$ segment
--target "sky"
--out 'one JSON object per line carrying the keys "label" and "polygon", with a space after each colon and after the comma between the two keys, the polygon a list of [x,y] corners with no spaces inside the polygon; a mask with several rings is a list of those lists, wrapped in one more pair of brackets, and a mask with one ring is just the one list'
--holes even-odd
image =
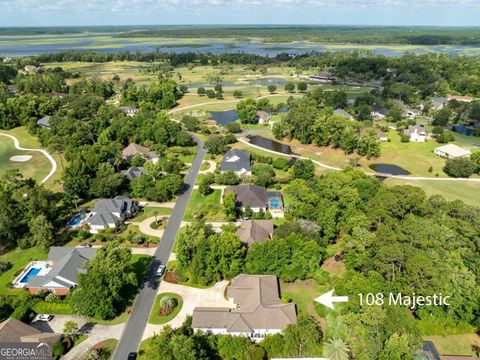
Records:
{"label": "sky", "polygon": [[143,25],[206,24],[300,24],[323,25],[391,25],[480,26],[480,0],[0,0],[0,27],[17,26]]}

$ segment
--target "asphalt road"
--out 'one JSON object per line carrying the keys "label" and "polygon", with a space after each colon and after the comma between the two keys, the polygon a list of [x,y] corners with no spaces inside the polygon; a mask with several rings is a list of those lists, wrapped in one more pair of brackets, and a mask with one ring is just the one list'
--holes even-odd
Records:
{"label": "asphalt road", "polygon": [[158,287],[160,282],[155,273],[160,263],[166,265],[172,250],[174,242],[191,195],[198,174],[206,152],[200,139],[196,138],[197,146],[197,152],[189,171],[185,179],[186,188],[184,192],[179,196],[166,227],[164,234],[156,251],[154,257],[145,277],[144,282],[136,298],[128,321],[112,358],[114,360],[125,360],[130,352],[137,352],[139,347],[144,330],[147,324],[150,312],[154,302]]}

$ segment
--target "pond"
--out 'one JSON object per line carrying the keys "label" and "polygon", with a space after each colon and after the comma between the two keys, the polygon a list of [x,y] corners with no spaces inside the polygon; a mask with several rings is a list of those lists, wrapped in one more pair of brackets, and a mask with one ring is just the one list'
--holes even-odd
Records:
{"label": "pond", "polygon": [[373,164],[369,166],[369,167],[376,172],[381,173],[393,175],[410,175],[411,173],[405,169],[399,166],[391,164]]}
{"label": "pond", "polygon": [[250,143],[266,149],[285,154],[292,154],[291,148],[289,145],[283,144],[274,140],[262,137],[262,136],[255,135],[253,136],[249,136]]}
{"label": "pond", "polygon": [[452,131],[465,135],[470,136],[479,136],[480,134],[480,127],[477,123],[477,125],[473,124],[458,124],[452,126]]}
{"label": "pond", "polygon": [[211,118],[219,124],[224,126],[230,123],[235,121],[239,118],[238,114],[235,110],[231,109],[233,110],[221,111],[211,111]]}

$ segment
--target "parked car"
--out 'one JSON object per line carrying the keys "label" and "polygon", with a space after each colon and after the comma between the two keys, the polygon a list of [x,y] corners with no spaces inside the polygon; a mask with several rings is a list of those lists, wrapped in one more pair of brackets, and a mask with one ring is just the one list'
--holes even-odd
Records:
{"label": "parked car", "polygon": [[165,265],[160,264],[156,272],[156,275],[160,277],[164,275],[166,269]]}
{"label": "parked car", "polygon": [[137,357],[137,353],[135,352],[130,352],[128,355],[127,360],[135,360]]}
{"label": "parked car", "polygon": [[53,315],[47,314],[40,314],[39,316],[38,314],[37,321],[48,322],[52,320],[53,319]]}

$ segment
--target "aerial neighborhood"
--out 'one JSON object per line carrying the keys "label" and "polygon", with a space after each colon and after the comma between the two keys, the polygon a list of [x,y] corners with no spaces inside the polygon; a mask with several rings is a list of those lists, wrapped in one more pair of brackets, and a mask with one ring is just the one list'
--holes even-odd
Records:
{"label": "aerial neighborhood", "polygon": [[[0,29],[0,357],[10,342],[26,348],[33,343],[57,360],[233,360],[302,359],[347,360],[428,360],[477,359],[480,354],[480,138],[480,53],[475,53],[480,32],[475,29],[416,28],[407,34],[402,28],[378,27],[191,26],[166,28],[153,26],[12,28]],[[392,299],[448,297],[448,302],[437,303],[388,301]]]}

